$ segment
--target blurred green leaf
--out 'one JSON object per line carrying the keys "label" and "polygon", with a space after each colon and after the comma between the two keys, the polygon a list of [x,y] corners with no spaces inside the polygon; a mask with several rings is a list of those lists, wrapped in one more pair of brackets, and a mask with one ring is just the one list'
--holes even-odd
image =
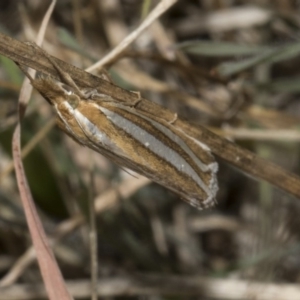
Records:
{"label": "blurred green leaf", "polygon": [[[27,179],[31,189],[31,191],[35,201],[43,211],[50,215],[54,216],[58,218],[62,218],[67,216],[67,212],[58,184],[59,179],[57,179],[48,161],[40,147],[37,147],[32,150],[24,160],[24,165]],[[0,143],[6,153],[11,153],[11,143],[13,128],[0,133]],[[22,134],[22,144],[27,143],[30,136],[32,136],[31,124],[30,120],[23,120]]]}
{"label": "blurred green leaf", "polygon": [[259,54],[255,56],[238,61],[230,62],[223,63],[217,67],[216,71],[223,76],[228,76],[233,75],[240,72],[248,69],[262,63],[272,64],[284,61],[295,57],[300,54],[300,43],[296,43],[266,50]]}
{"label": "blurred green leaf", "polygon": [[277,92],[292,93],[296,93],[300,92],[300,77],[296,77],[294,78],[285,78],[274,80],[268,84],[263,85],[262,88],[266,89],[270,91]]}
{"label": "blurred green leaf", "polygon": [[234,62],[229,62],[223,63],[217,67],[216,72],[223,76],[228,76],[233,75],[240,72],[248,69],[257,65],[261,63],[266,62],[271,59],[271,58],[277,54],[275,50],[269,50],[265,52],[253,57],[241,60],[242,61]]}
{"label": "blurred green leaf", "polygon": [[191,41],[178,44],[175,47],[189,53],[206,56],[220,56],[224,57],[225,56],[246,55],[250,55],[259,53],[270,49],[270,47],[262,46],[250,45],[233,43],[225,42],[219,41],[221,42],[211,41]]}
{"label": "blurred green leaf", "polygon": [[149,13],[151,5],[152,0],[144,0],[142,6],[141,17],[142,21]]}
{"label": "blurred green leaf", "polygon": [[17,85],[21,85],[23,77],[19,69],[15,63],[11,60],[1,55],[0,56],[0,62],[1,68],[3,68],[7,76],[9,82],[13,83]]}

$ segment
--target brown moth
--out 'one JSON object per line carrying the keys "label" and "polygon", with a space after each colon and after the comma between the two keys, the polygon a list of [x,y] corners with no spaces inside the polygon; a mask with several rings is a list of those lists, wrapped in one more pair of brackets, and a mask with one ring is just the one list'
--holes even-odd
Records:
{"label": "brown moth", "polygon": [[218,185],[216,175],[218,166],[206,145],[190,137],[171,123],[152,114],[135,109],[140,99],[134,105],[118,101],[108,95],[98,93],[96,89],[79,89],[69,75],[65,73],[49,55],[44,53],[62,77],[62,82],[49,78],[43,78],[31,79],[31,83],[54,108],[57,114],[57,119],[59,127],[79,143],[100,153],[122,167],[128,168],[162,185],[178,194],[191,205],[201,209],[214,206]]}

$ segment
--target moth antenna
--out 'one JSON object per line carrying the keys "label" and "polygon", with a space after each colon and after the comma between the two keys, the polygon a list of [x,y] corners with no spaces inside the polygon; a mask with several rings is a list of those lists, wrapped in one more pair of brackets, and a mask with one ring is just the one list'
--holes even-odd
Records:
{"label": "moth antenna", "polygon": [[47,58],[52,65],[54,67],[62,81],[64,83],[72,87],[78,94],[81,98],[86,99],[86,97],[81,91],[70,75],[61,68],[57,63],[45,50],[33,43],[30,43],[30,47],[31,46],[37,51],[38,51]]}

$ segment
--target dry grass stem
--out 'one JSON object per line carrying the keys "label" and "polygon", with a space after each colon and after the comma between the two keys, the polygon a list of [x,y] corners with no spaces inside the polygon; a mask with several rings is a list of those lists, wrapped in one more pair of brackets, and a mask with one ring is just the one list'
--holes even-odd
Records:
{"label": "dry grass stem", "polygon": [[176,0],[161,0],[158,4],[147,17],[137,29],[131,32],[131,34],[126,37],[116,48],[109,52],[109,54],[107,55],[102,59],[98,62],[88,68],[87,71],[91,72],[92,71],[97,69],[101,69],[104,65],[108,63],[112,60],[122,52],[145,30],[156,20],[166,11],[173,5],[178,1]]}

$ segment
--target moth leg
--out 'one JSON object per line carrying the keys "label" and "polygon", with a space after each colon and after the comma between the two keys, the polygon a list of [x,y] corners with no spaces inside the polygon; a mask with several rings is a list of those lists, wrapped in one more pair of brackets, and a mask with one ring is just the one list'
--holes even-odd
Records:
{"label": "moth leg", "polygon": [[111,83],[113,83],[112,79],[111,78],[111,77],[106,69],[103,68],[100,70],[101,74],[100,72],[99,77]]}
{"label": "moth leg", "polygon": [[37,44],[31,42],[27,42],[27,43],[46,57],[56,70],[60,77],[62,81],[63,82],[68,85],[75,89],[76,93],[78,93],[79,96],[84,99],[87,99],[85,95],[81,91],[78,87],[74,81],[68,73],[62,70],[55,60],[44,50],[40,47],[36,45]]}
{"label": "moth leg", "polygon": [[106,94],[100,93],[95,89],[91,90],[89,91],[91,92],[87,92],[87,96],[88,95],[90,99],[95,100],[99,100],[99,97],[101,101],[108,102],[114,102],[118,101],[116,100],[112,97]]}
{"label": "moth leg", "polygon": [[176,113],[175,112],[173,119],[170,121],[167,122],[171,125],[175,123],[178,118],[178,114]]}
{"label": "moth leg", "polygon": [[135,108],[136,108],[136,107],[138,104],[139,103],[142,101],[141,93],[138,91],[130,91],[133,93],[138,96],[137,97],[137,98],[134,102],[134,103],[130,104],[132,103],[128,104],[124,104]]}
{"label": "moth leg", "polygon": [[[126,106],[136,108],[137,104],[141,102],[142,101],[141,94],[139,91],[129,91],[137,95],[137,99],[134,100],[133,103],[121,102],[120,103],[124,106]],[[110,102],[117,102],[119,101],[110,96],[105,94],[101,94],[97,92],[96,94],[92,94],[92,99],[97,99],[97,97],[101,98],[101,101]]]}
{"label": "moth leg", "polygon": [[95,89],[88,88],[86,89],[82,89],[81,92],[85,97],[85,99],[92,99],[96,96],[99,96],[99,92]]}

